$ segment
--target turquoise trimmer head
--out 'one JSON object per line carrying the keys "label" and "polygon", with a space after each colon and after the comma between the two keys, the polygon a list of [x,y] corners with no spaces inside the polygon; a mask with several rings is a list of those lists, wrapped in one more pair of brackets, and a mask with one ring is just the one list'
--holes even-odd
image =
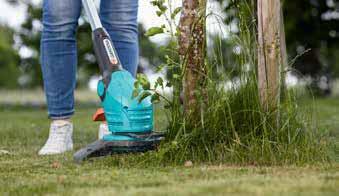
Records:
{"label": "turquoise trimmer head", "polygon": [[155,149],[164,138],[163,133],[153,133],[153,106],[149,97],[139,101],[138,97],[132,97],[135,79],[128,71],[123,69],[113,44],[109,35],[102,26],[97,13],[96,9],[92,0],[82,0],[86,12],[92,28],[92,36],[96,57],[99,63],[100,71],[103,79],[98,82],[97,93],[101,100],[101,104],[102,108],[98,110],[94,118],[96,121],[100,120],[108,122],[107,123],[110,134],[106,135],[101,139],[94,142],[86,147],[81,149],[74,154],[75,161],[79,162],[91,157],[104,156],[119,153],[142,152]]}

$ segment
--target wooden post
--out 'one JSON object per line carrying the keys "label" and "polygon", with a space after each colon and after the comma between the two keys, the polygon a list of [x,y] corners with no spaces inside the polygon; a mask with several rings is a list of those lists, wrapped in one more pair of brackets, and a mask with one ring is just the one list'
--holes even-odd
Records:
{"label": "wooden post", "polygon": [[258,82],[260,99],[264,110],[271,111],[277,108],[280,102],[281,70],[282,61],[286,61],[282,57],[281,42],[285,40],[282,36],[283,31],[282,27],[282,23],[281,6],[280,0],[257,0],[258,12],[258,44],[259,42],[258,51]]}
{"label": "wooden post", "polygon": [[282,6],[281,7],[280,16],[281,20],[280,18],[281,25],[280,28],[281,32],[280,37],[280,42],[281,60],[281,89],[280,87],[281,92],[281,96],[279,97],[284,97],[285,95],[284,93],[286,89],[286,72],[288,68],[288,60],[286,44],[285,30],[284,23],[284,18]]}
{"label": "wooden post", "polygon": [[281,6],[280,17],[280,24],[281,22],[280,29],[280,33],[281,31],[280,38],[280,45],[281,55],[282,71],[286,71],[285,70],[288,66],[288,59],[287,55],[286,40],[285,34],[284,19],[283,10]]}
{"label": "wooden post", "polygon": [[183,87],[184,95],[183,99],[185,111],[188,115],[193,114],[191,113],[198,114],[195,112],[200,112],[200,108],[198,102],[197,91],[201,89],[203,81],[203,76],[205,72],[204,60],[205,60],[205,47],[206,34],[205,27],[206,5],[206,0],[182,0],[182,10],[179,25],[179,29],[180,33],[178,42],[179,46],[179,52],[184,69],[185,67],[184,76]]}

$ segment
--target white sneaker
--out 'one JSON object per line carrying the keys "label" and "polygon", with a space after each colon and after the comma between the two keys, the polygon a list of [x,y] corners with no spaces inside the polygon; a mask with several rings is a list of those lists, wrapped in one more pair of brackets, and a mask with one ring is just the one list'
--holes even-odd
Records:
{"label": "white sneaker", "polygon": [[40,155],[47,155],[60,154],[73,149],[73,142],[72,138],[73,128],[73,124],[70,122],[66,121],[62,121],[62,123],[58,122],[53,122],[51,123],[49,137],[45,144],[42,148],[38,153]]}
{"label": "white sneaker", "polygon": [[109,131],[107,123],[101,123],[99,127],[98,136],[99,141],[101,138],[102,140],[104,136],[110,134],[110,131]]}

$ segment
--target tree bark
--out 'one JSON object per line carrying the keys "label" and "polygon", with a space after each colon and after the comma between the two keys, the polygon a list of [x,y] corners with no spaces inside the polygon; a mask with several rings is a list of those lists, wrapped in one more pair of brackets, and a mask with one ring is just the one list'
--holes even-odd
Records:
{"label": "tree bark", "polygon": [[205,56],[205,46],[206,34],[205,27],[206,5],[206,0],[182,0],[182,10],[179,25],[179,38],[178,42],[179,46],[179,53],[181,58],[181,62],[184,68],[183,92],[184,94],[183,99],[185,112],[189,115],[196,112],[199,112],[200,108],[198,101],[197,93],[202,87],[203,82],[203,78],[205,71],[205,66],[204,62]]}
{"label": "tree bark", "polygon": [[267,111],[271,111],[276,109],[280,103],[281,71],[282,64],[286,64],[286,55],[283,54],[287,52],[282,50],[282,42],[284,45],[285,39],[282,34],[284,34],[281,10],[281,5],[280,0],[257,0],[258,12],[258,82],[260,99],[263,109]]}

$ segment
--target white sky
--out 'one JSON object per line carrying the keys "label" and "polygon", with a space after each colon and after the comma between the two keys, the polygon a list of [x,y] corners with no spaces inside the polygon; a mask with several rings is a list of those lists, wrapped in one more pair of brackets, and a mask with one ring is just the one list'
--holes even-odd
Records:
{"label": "white sky", "polygon": [[[4,0],[0,0],[0,23],[4,23],[16,28],[18,28],[25,18],[25,11],[26,11],[24,6],[16,6],[14,7],[10,5]],[[150,0],[139,0],[139,21],[147,28],[154,26],[159,26],[165,23],[165,19],[162,17],[158,17],[155,13],[156,9],[150,4]],[[207,28],[210,33],[219,33],[227,38],[229,31],[223,24],[220,29],[220,23],[217,22],[216,17],[210,17],[207,22],[209,27]],[[215,3],[208,3],[208,13],[212,12],[222,16],[219,6]],[[174,8],[181,6],[181,0],[172,0],[172,4]],[[152,38],[152,41],[157,42],[163,40],[164,35],[160,35]],[[31,0],[37,3],[41,2],[41,0]],[[100,1],[94,0],[98,3]]]}

